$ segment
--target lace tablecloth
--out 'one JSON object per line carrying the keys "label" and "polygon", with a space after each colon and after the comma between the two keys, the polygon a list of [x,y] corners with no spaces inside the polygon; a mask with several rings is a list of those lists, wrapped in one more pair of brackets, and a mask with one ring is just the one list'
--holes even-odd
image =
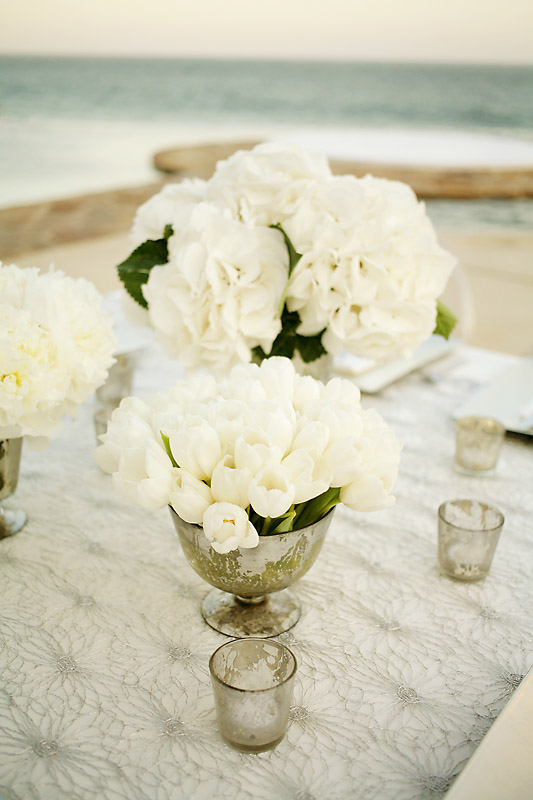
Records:
{"label": "lace tablecloth", "polygon": [[[227,798],[234,800],[314,800],[441,798],[531,665],[533,469],[532,443],[507,436],[495,478],[465,478],[453,471],[453,408],[479,383],[510,362],[505,356],[464,348],[452,368],[439,377],[439,365],[406,378],[363,403],[377,407],[405,442],[395,508],[374,514],[359,514],[338,508],[317,564],[295,588],[304,609],[297,627],[279,638],[293,649],[299,663],[289,731],[277,749],[257,755],[242,754],[226,746],[218,735],[208,672],[208,656],[226,638],[204,625],[199,602],[208,589],[184,559],[167,510],[151,513],[125,505],[93,460],[92,406],[88,404],[45,452],[25,448],[16,499],[31,520],[20,534],[0,543],[1,602],[0,789],[9,798],[69,800],[165,800]],[[462,496],[487,500],[501,509],[507,519],[489,577],[480,583],[462,584],[440,575],[436,563],[436,514],[440,502]],[[179,370],[155,348],[145,350],[134,390],[141,396],[170,385]]]}

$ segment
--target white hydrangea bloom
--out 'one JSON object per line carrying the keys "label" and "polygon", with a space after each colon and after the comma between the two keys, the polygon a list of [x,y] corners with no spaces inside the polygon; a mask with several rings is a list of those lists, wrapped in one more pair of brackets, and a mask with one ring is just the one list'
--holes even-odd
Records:
{"label": "white hydrangea bloom", "polygon": [[287,233],[302,256],[291,276],[286,300],[289,311],[298,311],[301,321],[298,332],[305,336],[315,335],[325,329],[322,342],[328,352],[337,353],[343,348],[364,357],[380,359],[410,352],[432,334],[436,319],[436,300],[442,292],[456,260],[438,245],[435,232],[423,206],[409,187],[404,184],[368,176],[362,179],[343,176],[330,180],[326,186],[318,186],[314,194],[305,196],[298,212],[285,226]]}
{"label": "white hydrangea bloom", "polygon": [[279,308],[288,275],[288,255],[280,233],[267,228],[253,230],[227,217],[212,205],[201,203],[192,210],[187,230],[171,237],[169,241],[169,263],[153,268],[142,291],[148,303],[151,323],[169,354],[180,358],[183,365],[190,368],[207,364],[220,372],[240,361],[250,361],[252,348],[260,346],[268,352],[281,327]]}
{"label": "white hydrangea bloom", "polygon": [[206,182],[199,179],[188,179],[178,183],[168,184],[157,194],[152,197],[137,210],[130,234],[131,241],[135,247],[147,240],[156,240],[163,237],[165,226],[171,224],[176,231],[184,229],[187,225],[189,217],[195,205],[205,199],[206,191]]}
{"label": "white hydrangea bloom", "polygon": [[[143,291],[149,306],[149,319],[170,356],[178,357],[186,368],[205,367],[222,372],[234,363],[251,361],[253,348],[261,347],[267,355],[280,329],[283,308],[300,316],[297,332],[304,337],[321,336],[321,344],[331,355],[345,349],[363,357],[379,360],[407,354],[429,337],[436,325],[437,301],[455,264],[454,258],[440,247],[424,207],[407,184],[371,177],[333,176],[325,157],[309,154],[295,144],[265,142],[248,151],[239,151],[218,164],[209,181],[189,180],[167,186],[138,210],[132,233],[134,243],[161,237],[167,224],[175,231],[168,243],[168,264],[153,267]],[[282,232],[271,228],[280,224],[301,257],[288,281],[288,252]]]}
{"label": "white hydrangea bloom", "polygon": [[282,222],[294,214],[300,203],[302,194],[318,181],[328,180],[332,175],[325,157],[311,155],[296,145],[277,142],[267,142],[257,146],[250,151],[238,151],[227,159],[218,163],[213,176],[208,182],[207,197],[222,208],[228,209],[234,218],[253,226],[267,226]]}

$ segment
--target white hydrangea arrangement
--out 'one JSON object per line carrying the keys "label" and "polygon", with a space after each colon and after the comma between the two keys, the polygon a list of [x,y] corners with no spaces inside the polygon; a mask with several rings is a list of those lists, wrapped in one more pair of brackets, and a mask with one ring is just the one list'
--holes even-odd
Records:
{"label": "white hydrangea arrangement", "polygon": [[194,179],[168,185],[139,209],[131,232],[135,250],[117,269],[132,297],[148,309],[150,321],[167,351],[187,368],[227,369],[233,364],[271,355],[293,356],[297,352],[306,363],[343,349],[362,357],[380,360],[410,352],[435,331],[447,337],[456,319],[438,300],[456,260],[439,246],[433,226],[409,185],[372,177],[333,176],[326,159],[308,154],[293,144],[264,143],[249,151],[240,151],[218,165],[210,181]]}
{"label": "white hydrangea arrangement", "polygon": [[335,378],[324,384],[309,376],[298,375],[290,359],[275,356],[260,363],[234,366],[229,376],[217,382],[213,376],[199,375],[178,382],[170,391],[157,393],[146,401],[132,397],[124,399],[112,415],[107,432],[100,437],[102,442],[94,456],[101,469],[112,474],[115,487],[125,501],[153,510],[169,504],[183,520],[201,525],[214,550],[220,553],[258,546],[259,536],[285,532],[312,524],[339,502],[359,511],[373,511],[393,505],[394,499],[390,493],[397,474],[401,444],[377,412],[360,408],[360,391],[347,379]]}
{"label": "white hydrangea arrangement", "polygon": [[46,445],[62,426],[62,419],[67,412],[74,416],[78,405],[84,402],[106,379],[116,345],[110,316],[103,310],[101,297],[92,283],[83,279],[73,279],[58,271],[41,273],[35,268],[22,269],[13,264],[4,266],[0,261],[0,439],[26,437],[36,445]]}

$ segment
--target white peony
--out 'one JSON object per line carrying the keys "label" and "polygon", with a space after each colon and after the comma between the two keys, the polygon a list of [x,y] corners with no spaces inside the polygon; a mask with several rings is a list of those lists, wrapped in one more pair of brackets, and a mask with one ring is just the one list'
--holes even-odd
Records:
{"label": "white peony", "polygon": [[82,279],[73,279],[60,272],[41,273],[36,269],[19,269],[16,265],[4,266],[0,265],[0,438],[26,436],[35,442],[46,442],[62,427],[62,419],[66,413],[75,414],[77,406],[85,401],[106,379],[116,344],[112,329],[111,319],[102,309],[102,298],[92,284]]}

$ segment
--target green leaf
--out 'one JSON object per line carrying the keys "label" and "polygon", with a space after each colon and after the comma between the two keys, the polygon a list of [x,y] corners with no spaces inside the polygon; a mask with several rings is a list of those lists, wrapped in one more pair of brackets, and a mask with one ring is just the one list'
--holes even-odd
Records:
{"label": "green leaf", "polygon": [[265,518],[259,516],[250,505],[248,508],[248,516],[250,521],[253,525],[260,535],[262,530],[265,522]]}
{"label": "green leaf", "polygon": [[294,247],[290,239],[279,222],[270,226],[271,228],[279,230],[282,234],[284,238],[288,253],[289,257],[289,271],[288,275],[290,276],[294,268],[302,257],[302,254],[298,253]]}
{"label": "green leaf", "polygon": [[299,351],[304,362],[312,362],[327,352],[321,342],[323,331],[316,335],[308,337],[295,333],[300,323],[300,318],[298,312],[290,312],[284,307],[281,317],[282,329],[274,341],[270,353],[266,354],[261,347],[254,348],[253,352],[257,360],[261,361],[267,357],[282,356],[292,358],[295,351]]}
{"label": "green leaf", "polygon": [[448,339],[457,322],[457,318],[454,314],[441,300],[437,300],[437,312],[436,325],[433,333],[440,335],[446,339]]}
{"label": "green leaf", "polygon": [[[263,521],[262,526],[257,528],[256,529],[260,535],[269,535],[273,519],[271,517],[267,516]],[[261,519],[263,518],[258,518]]]}
{"label": "green leaf", "polygon": [[330,488],[320,495],[304,503],[296,505],[296,516],[293,529],[300,529],[319,520],[334,506],[340,502],[340,488]]}
{"label": "green leaf", "polygon": [[301,335],[296,335],[296,346],[304,362],[311,362],[326,354],[327,352],[321,341],[324,330],[313,336],[306,337]]}
{"label": "green leaf", "polygon": [[148,305],[142,293],[142,285],[147,282],[151,270],[154,266],[168,263],[168,247],[167,240],[173,233],[172,225],[166,225],[164,231],[164,238],[156,240],[146,240],[131,253],[126,260],[117,266],[118,274],[130,296],[142,307],[147,309]]}
{"label": "green leaf", "polygon": [[161,438],[164,444],[165,448],[173,467],[179,468],[178,464],[175,460],[172,453],[169,440],[169,437],[164,434],[160,431]]}
{"label": "green leaf", "polygon": [[292,530],[293,521],[296,515],[296,511],[293,504],[286,513],[279,517],[272,520],[272,525],[268,532],[269,534],[276,533],[284,533]]}

